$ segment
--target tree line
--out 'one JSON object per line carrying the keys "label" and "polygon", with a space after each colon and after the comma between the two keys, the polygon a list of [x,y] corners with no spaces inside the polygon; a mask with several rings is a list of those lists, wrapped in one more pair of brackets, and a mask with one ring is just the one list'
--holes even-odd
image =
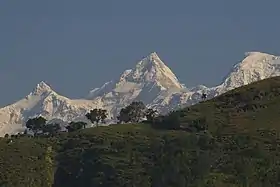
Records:
{"label": "tree line", "polygon": [[[141,122],[145,120],[146,121],[153,122],[158,115],[158,113],[155,109],[147,108],[142,101],[134,101],[129,105],[121,109],[117,118],[117,124],[124,123],[137,123]],[[28,131],[33,133],[35,137],[36,136],[46,135],[47,136],[53,136],[57,134],[62,131],[62,126],[58,123],[47,123],[47,119],[41,116],[38,116],[33,118],[28,119],[26,123],[25,122],[26,129],[23,134],[23,135],[27,135]],[[108,114],[107,110],[103,109],[95,108],[86,113],[85,116],[91,123],[97,126],[106,123],[106,119],[108,118]],[[88,123],[80,121],[76,122],[72,121],[65,127],[68,132],[73,132],[82,129],[86,128],[87,124]],[[4,137],[10,137],[7,133]],[[17,135],[22,135],[20,133]],[[17,136],[16,134],[12,136]]]}

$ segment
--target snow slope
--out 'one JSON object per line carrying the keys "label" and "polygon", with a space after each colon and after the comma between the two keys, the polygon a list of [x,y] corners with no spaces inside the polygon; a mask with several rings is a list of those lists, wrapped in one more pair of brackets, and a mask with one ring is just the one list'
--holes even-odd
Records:
{"label": "snow slope", "polygon": [[206,93],[210,98],[218,95],[235,88],[263,79],[280,75],[280,57],[260,52],[249,52],[245,54],[245,59],[235,65],[228,75],[220,85],[210,88],[200,85],[193,88],[187,88],[179,82],[176,76],[154,52],[137,63],[135,68],[124,71],[119,78],[108,82],[99,88],[92,89],[84,99],[73,100],[60,95],[53,90],[46,83],[41,82],[35,87],[33,91],[24,98],[15,103],[0,109],[0,137],[7,133],[15,133],[24,129],[23,125],[29,118],[41,115],[48,119],[60,119],[65,121],[78,120],[87,121],[83,115],[92,108],[104,108],[108,110],[110,118],[114,118],[121,108],[136,100],[141,100],[147,105],[156,109],[163,113],[176,109],[180,107],[194,104],[200,101],[201,94]]}
{"label": "snow slope", "polygon": [[275,76],[279,76],[280,74],[280,57],[264,53],[258,52],[248,52],[246,53],[245,54],[245,58],[242,62],[235,65],[232,70],[223,82],[222,84],[217,87],[217,91],[218,93],[225,92],[240,86],[249,84],[256,81]]}
{"label": "snow slope", "polygon": [[88,94],[87,99],[97,100],[103,103],[104,107],[108,109],[111,114],[116,114],[123,107],[129,104],[135,100],[139,100],[143,101],[147,105],[151,103],[160,95],[164,95],[170,93],[180,92],[186,88],[179,82],[177,78],[174,74],[161,60],[155,52],[154,52],[136,64],[136,67],[133,69],[125,70],[118,79],[106,83],[99,89],[95,89]]}
{"label": "snow slope", "polygon": [[56,118],[66,120],[66,121],[74,119],[78,116],[83,115],[91,108],[98,106],[99,105],[95,101],[83,100],[84,99],[76,100],[72,100],[57,94],[57,93],[50,88],[46,83],[40,82],[33,91],[24,98],[13,104],[0,109],[0,133],[1,137],[4,133],[11,133],[23,129],[23,125],[29,118],[41,115],[48,119]]}

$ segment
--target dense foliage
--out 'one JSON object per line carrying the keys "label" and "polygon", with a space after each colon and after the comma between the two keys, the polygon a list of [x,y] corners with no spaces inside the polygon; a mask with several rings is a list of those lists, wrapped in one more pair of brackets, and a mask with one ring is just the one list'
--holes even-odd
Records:
{"label": "dense foliage", "polygon": [[55,186],[125,186],[129,187],[134,186],[153,186],[157,187],[166,186],[182,187],[189,186],[203,186],[207,187],[212,186],[268,186],[279,186],[280,157],[278,135],[271,131],[258,131],[254,135],[250,136],[246,134],[233,135],[221,138],[212,136],[206,133],[198,134],[187,134],[181,131],[160,131],[152,130],[143,124],[134,126],[128,125],[121,125],[117,127],[108,127],[96,130],[93,129],[73,134],[62,140],[61,148],[58,152],[57,160],[59,164],[55,177]]}
{"label": "dense foliage", "polygon": [[280,78],[276,77],[236,89],[211,100],[202,102],[197,105],[173,112],[166,116],[152,117],[148,123],[128,124],[118,124],[106,127],[82,129],[84,124],[72,123],[73,132],[56,134],[50,137],[27,137],[25,135],[1,138],[0,143],[0,186],[52,186],[57,187],[98,186],[111,187],[115,186],[130,187],[187,187],[269,187],[280,186],[280,142],[279,136],[280,128],[278,124],[280,119]]}
{"label": "dense foliage", "polygon": [[53,160],[54,153],[51,145],[47,143],[46,139],[35,139],[27,137],[21,137],[9,139],[5,138],[0,139],[0,186],[11,187],[20,187],[24,186],[33,187],[50,187],[53,181],[54,171],[54,165]]}
{"label": "dense foliage", "polygon": [[90,112],[86,114],[86,116],[92,123],[96,123],[98,126],[99,122],[102,122],[103,124],[108,115],[106,110],[102,109],[96,109],[98,108],[91,110]]}
{"label": "dense foliage", "polygon": [[136,123],[140,123],[138,122],[142,121],[146,114],[146,107],[143,102],[139,101],[135,101],[126,107],[121,109],[119,116],[117,117],[119,122],[120,123],[124,122],[125,123],[130,123],[128,122]]}

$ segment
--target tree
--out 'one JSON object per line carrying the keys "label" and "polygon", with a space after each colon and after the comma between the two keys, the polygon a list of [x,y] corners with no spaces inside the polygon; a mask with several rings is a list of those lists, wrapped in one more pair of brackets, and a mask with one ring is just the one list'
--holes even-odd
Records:
{"label": "tree", "polygon": [[121,110],[119,116],[117,117],[120,123],[123,122],[127,123],[130,122],[138,123],[139,122],[145,117],[146,107],[143,102],[139,101],[134,101],[129,105]]}
{"label": "tree", "polygon": [[44,118],[40,116],[38,117],[33,118],[29,119],[26,123],[26,127],[30,130],[33,131],[33,132],[35,136],[38,135],[39,132],[42,132],[47,120]]}
{"label": "tree", "polygon": [[61,128],[60,124],[54,123],[52,124],[46,124],[43,128],[43,133],[47,133],[48,135],[52,136],[58,133],[61,129]]}
{"label": "tree", "polygon": [[92,109],[94,110],[90,110],[90,112],[85,115],[87,118],[88,119],[94,124],[95,122],[98,126],[99,122],[100,122],[104,123],[106,118],[107,118],[108,114],[107,115],[107,110],[99,109]]}
{"label": "tree", "polygon": [[203,100],[205,100],[207,97],[206,93],[202,93],[201,98]]}
{"label": "tree", "polygon": [[130,119],[128,108],[122,108],[119,115],[118,117],[117,115],[118,123],[123,123],[121,122],[127,123],[131,121],[131,117]]}
{"label": "tree", "polygon": [[150,108],[146,110],[145,113],[147,120],[147,121],[152,122],[154,122],[155,118],[159,115],[158,114],[157,110],[155,110]]}
{"label": "tree", "polygon": [[85,122],[72,122],[65,128],[69,131],[67,132],[73,132],[79,130],[83,128],[85,128],[86,124]]}

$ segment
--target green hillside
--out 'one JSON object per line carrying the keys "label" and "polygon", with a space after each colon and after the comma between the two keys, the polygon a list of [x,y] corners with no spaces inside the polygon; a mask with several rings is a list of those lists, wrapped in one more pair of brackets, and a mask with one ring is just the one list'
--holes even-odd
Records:
{"label": "green hillside", "polygon": [[184,109],[158,119],[152,124],[145,123],[141,124],[120,124],[107,127],[100,127],[82,130],[71,133],[64,133],[52,138],[32,138],[24,137],[12,138],[12,142],[6,138],[0,139],[0,186],[16,187],[21,186],[36,187],[47,186],[62,187],[93,187],[97,186],[112,187],[150,187],[249,187],[269,187],[280,186],[280,143],[278,134],[280,129],[278,124],[280,120],[280,77],[275,77],[233,90],[211,100]]}
{"label": "green hillside", "polygon": [[276,77],[257,82],[250,85],[244,86],[226,93],[208,101],[202,102],[200,104],[189,107],[175,113],[179,116],[179,123],[184,127],[188,127],[192,122],[192,121],[201,119],[205,120],[209,131],[215,134],[219,133],[226,134],[242,133],[255,131],[258,129],[271,129],[280,130],[279,120],[280,118],[280,77]]}
{"label": "green hillside", "polygon": [[52,183],[54,170],[53,157],[54,153],[50,150],[52,146],[48,144],[46,140],[42,139],[36,139],[24,137],[9,140],[4,138],[0,139],[0,186],[10,187],[29,186],[31,187],[36,186],[47,187]]}

